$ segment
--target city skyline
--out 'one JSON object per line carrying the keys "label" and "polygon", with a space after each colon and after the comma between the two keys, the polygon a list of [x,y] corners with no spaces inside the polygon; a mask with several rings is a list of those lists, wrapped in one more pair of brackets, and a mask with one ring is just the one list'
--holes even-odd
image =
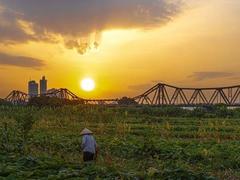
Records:
{"label": "city skyline", "polygon": [[47,78],[46,80],[45,76],[41,76],[43,77],[39,80],[39,83],[38,83],[34,80],[29,79],[31,80],[28,83],[28,95],[31,97],[35,97],[39,95],[43,95],[47,93],[48,88],[47,87]]}
{"label": "city skyline", "polygon": [[[240,53],[238,49],[240,45],[240,2],[236,0],[219,0],[203,1],[189,0],[157,1],[151,0],[129,1],[105,0],[97,2],[91,1],[86,2],[73,0],[69,1],[59,0],[58,3],[54,0],[50,2],[46,0],[41,1],[33,0],[30,3],[26,0],[0,0],[0,72],[1,76],[0,83],[0,97],[5,97],[14,89],[27,92],[27,86],[28,78],[37,79],[44,73],[50,80],[49,87],[59,88],[66,87],[80,97],[89,98],[108,98],[126,96],[132,97],[141,93],[159,82],[175,85],[181,87],[212,87],[238,85],[240,77],[238,67],[240,67]],[[95,82],[96,86],[94,90],[90,92],[83,91],[80,85],[81,80],[88,77],[92,78]],[[85,7],[80,13],[78,10]],[[52,10],[56,8],[57,12]]]}

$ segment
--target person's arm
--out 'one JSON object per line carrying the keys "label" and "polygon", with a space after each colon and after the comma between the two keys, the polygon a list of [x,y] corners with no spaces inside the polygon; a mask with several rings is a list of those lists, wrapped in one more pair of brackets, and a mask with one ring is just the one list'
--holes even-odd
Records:
{"label": "person's arm", "polygon": [[81,147],[82,149],[83,150],[85,146],[86,142],[86,137],[84,136],[83,135]]}

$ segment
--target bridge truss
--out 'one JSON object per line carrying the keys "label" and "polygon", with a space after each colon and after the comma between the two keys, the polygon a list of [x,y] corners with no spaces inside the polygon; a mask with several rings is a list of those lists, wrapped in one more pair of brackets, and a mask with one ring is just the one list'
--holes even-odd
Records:
{"label": "bridge truss", "polygon": [[[79,101],[79,103],[85,104],[104,105],[115,105],[118,103],[118,99],[84,99],[79,97],[67,89],[65,88],[61,88],[59,89],[54,89],[47,93],[43,95],[39,95],[37,96],[55,97],[60,99],[64,99],[74,101]],[[29,100],[31,97],[27,94],[23,92],[14,90],[14,91],[11,92],[4,100],[13,104],[26,104]]]}
{"label": "bridge truss", "polygon": [[[224,104],[228,106],[240,106],[240,86],[223,87],[213,88],[181,88],[165,84],[159,83],[148,90],[142,94],[131,99],[136,101],[138,105],[151,105],[158,106],[167,105],[190,106],[211,105],[220,104]],[[79,97],[67,89],[62,88],[60,89],[55,89],[42,96],[55,97],[62,99],[66,99],[69,100],[78,101],[84,104],[107,105],[119,105],[119,99],[84,99]],[[13,104],[26,104],[31,96],[23,92],[13,90],[4,100]]]}
{"label": "bridge truss", "polygon": [[76,95],[67,89],[65,88],[59,88],[61,89],[56,89],[48,93],[44,94],[44,96],[52,97],[56,97],[61,99],[76,100],[82,100],[84,99],[80,98]]}
{"label": "bridge truss", "polygon": [[240,104],[240,86],[223,87],[215,88],[181,88],[165,84],[163,84],[159,83],[142,94],[133,98],[136,101],[141,105],[173,105],[190,106],[205,105],[224,104],[230,106],[239,106]]}
{"label": "bridge truss", "polygon": [[20,91],[13,90],[4,100],[8,102],[12,102],[11,103],[16,105],[18,104],[22,105],[27,103],[28,98],[28,94],[25,93]]}

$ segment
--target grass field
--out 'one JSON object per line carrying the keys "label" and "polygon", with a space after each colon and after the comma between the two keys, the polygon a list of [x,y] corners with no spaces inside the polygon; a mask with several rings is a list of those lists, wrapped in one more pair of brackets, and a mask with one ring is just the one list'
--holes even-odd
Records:
{"label": "grass field", "polygon": [[[240,119],[234,118],[216,118],[182,117],[172,117],[153,114],[136,109],[120,108],[88,107],[76,106],[72,107],[50,108],[14,107],[0,106],[0,179],[112,179],[229,179],[240,179]],[[93,131],[98,144],[100,147],[100,153],[96,163],[84,164],[82,160],[82,153],[80,148],[81,140],[80,132],[85,126]]]}

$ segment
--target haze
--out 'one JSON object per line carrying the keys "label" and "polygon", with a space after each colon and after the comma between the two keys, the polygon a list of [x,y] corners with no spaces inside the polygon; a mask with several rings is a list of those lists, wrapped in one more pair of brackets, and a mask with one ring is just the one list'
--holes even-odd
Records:
{"label": "haze", "polygon": [[[106,98],[137,95],[158,82],[162,82],[179,86],[200,87],[207,87],[231,85],[239,84],[240,50],[240,0],[234,0],[139,0],[90,0],[86,1],[80,0],[10,0],[0,0],[0,87],[0,97],[5,97],[11,90],[15,89],[27,92],[27,83],[29,79],[39,80],[43,74],[48,78],[49,87],[54,88],[66,87],[81,97]],[[78,82],[85,77],[91,77],[97,83],[94,91],[88,93],[81,90]]]}

